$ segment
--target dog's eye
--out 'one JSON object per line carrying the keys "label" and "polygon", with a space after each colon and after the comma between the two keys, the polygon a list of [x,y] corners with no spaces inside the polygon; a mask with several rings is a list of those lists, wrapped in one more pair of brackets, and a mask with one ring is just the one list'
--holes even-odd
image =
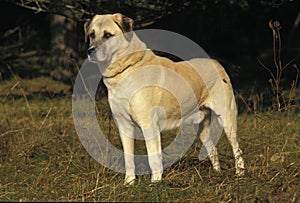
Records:
{"label": "dog's eye", "polygon": [[103,37],[107,39],[113,36],[114,35],[110,33],[105,31]]}
{"label": "dog's eye", "polygon": [[96,38],[95,37],[95,32],[94,31],[90,33],[89,37],[92,39]]}

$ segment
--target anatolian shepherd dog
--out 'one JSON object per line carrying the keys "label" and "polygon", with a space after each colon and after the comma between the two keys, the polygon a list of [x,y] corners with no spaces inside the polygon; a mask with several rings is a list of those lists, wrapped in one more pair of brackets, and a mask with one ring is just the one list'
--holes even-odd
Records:
{"label": "anatolian shepherd dog", "polygon": [[[193,59],[189,61],[173,62],[167,58],[158,56],[148,49],[132,30],[133,20],[117,12],[117,14],[95,15],[91,21],[85,23],[84,27],[86,40],[89,40],[88,57],[90,61],[102,64],[109,64],[107,69],[103,70],[103,79],[108,91],[108,98],[114,119],[119,130],[124,152],[125,166],[126,173],[125,178],[125,184],[131,184],[135,181],[134,146],[135,130],[140,130],[143,134],[148,155],[148,160],[151,171],[151,182],[157,182],[161,180],[163,171],[161,141],[160,131],[177,128],[183,120],[203,125],[203,129],[200,133],[200,138],[206,148],[213,147],[210,151],[209,157],[215,170],[220,172],[220,166],[216,149],[211,143],[208,133],[211,112],[216,114],[232,147],[235,160],[236,175],[244,175],[244,163],[237,139],[237,126],[236,122],[237,110],[234,96],[230,80],[223,67],[216,60],[206,59]],[[183,85],[169,73],[175,73],[184,79],[195,95],[190,95]],[[139,84],[145,84],[145,80],[152,84],[139,89]],[[176,97],[171,93],[174,89],[177,93]],[[196,102],[192,102],[192,97],[196,97]],[[222,94],[226,98],[218,98]],[[190,66],[195,66],[199,72]],[[167,87],[173,90],[169,90],[161,87]],[[144,50],[137,52],[133,50]]]}

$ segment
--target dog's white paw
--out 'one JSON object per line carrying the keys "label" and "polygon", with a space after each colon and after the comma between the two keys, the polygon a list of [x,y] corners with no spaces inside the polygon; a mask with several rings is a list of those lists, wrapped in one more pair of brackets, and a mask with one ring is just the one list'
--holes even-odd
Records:
{"label": "dog's white paw", "polygon": [[162,172],[157,172],[159,173],[153,173],[151,177],[151,183],[157,183],[161,181],[162,179]]}
{"label": "dog's white paw", "polygon": [[136,176],[134,175],[126,175],[124,182],[124,185],[133,185],[135,182]]}
{"label": "dog's white paw", "polygon": [[244,176],[245,172],[245,168],[240,168],[240,167],[236,169],[236,176],[239,177]]}
{"label": "dog's white paw", "polygon": [[239,177],[244,175],[245,171],[244,161],[240,154],[238,154],[240,155],[236,157],[236,166],[235,164],[236,170],[236,175],[239,176]]}

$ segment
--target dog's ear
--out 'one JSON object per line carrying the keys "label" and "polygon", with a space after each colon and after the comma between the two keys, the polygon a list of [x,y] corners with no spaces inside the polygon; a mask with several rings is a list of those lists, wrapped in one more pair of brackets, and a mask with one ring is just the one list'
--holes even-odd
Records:
{"label": "dog's ear", "polygon": [[84,25],[85,40],[86,43],[88,40],[88,32],[91,20],[89,20],[85,22]]}
{"label": "dog's ear", "polygon": [[120,13],[116,13],[115,15],[114,13],[114,20],[115,22],[120,28],[123,32],[124,33],[133,31],[133,22],[134,22],[131,18],[127,17]]}

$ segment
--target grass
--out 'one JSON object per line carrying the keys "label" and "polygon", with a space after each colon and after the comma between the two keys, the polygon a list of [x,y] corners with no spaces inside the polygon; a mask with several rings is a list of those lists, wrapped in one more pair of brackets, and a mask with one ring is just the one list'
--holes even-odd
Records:
{"label": "grass", "polygon": [[[245,177],[239,178],[235,177],[234,162],[231,149],[224,135],[217,145],[219,150],[222,174],[214,173],[208,159],[199,162],[197,157],[202,144],[198,139],[187,154],[178,162],[164,171],[164,179],[162,183],[151,185],[149,175],[139,176],[137,183],[133,186],[127,187],[123,186],[124,174],[118,173],[105,168],[90,157],[83,147],[76,133],[73,122],[71,96],[44,97],[38,94],[29,98],[24,95],[17,97],[10,92],[6,92],[0,99],[0,201],[169,201],[226,202],[300,202],[300,196],[300,162],[300,117],[298,112],[278,112],[270,111],[262,113],[249,114],[240,114],[238,121],[240,146],[243,150],[247,169]],[[107,105],[106,98],[101,98],[98,103],[100,112],[98,117],[106,132],[110,132],[110,140],[119,147],[121,147],[117,130],[112,122],[108,122],[109,112]],[[11,89],[13,85],[9,85],[4,89]],[[139,150],[144,150],[142,145]]]}

